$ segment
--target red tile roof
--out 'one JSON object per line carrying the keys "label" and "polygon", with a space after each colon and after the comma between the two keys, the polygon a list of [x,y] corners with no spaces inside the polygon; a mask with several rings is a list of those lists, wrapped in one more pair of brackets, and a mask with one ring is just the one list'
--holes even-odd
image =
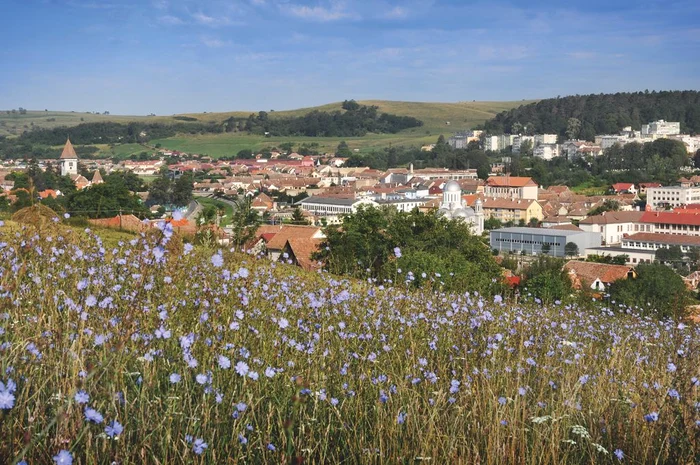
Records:
{"label": "red tile roof", "polygon": [[687,225],[696,226],[700,226],[700,209],[696,213],[665,212],[645,212],[640,221],[641,223],[662,224]]}
{"label": "red tile roof", "polygon": [[626,279],[629,272],[633,270],[632,267],[621,265],[614,265],[590,262],[584,262],[572,260],[568,262],[564,265],[564,270],[574,275],[579,279],[590,285],[598,279],[604,283],[611,283],[621,279]]}
{"label": "red tile roof", "polygon": [[506,187],[515,187],[536,186],[537,184],[529,177],[500,176],[496,177],[489,177],[487,181],[487,185],[493,186]]}
{"label": "red tile roof", "polygon": [[679,235],[675,234],[651,233],[636,233],[623,239],[623,241],[630,241],[649,242],[670,245],[695,246],[700,246],[700,236]]}

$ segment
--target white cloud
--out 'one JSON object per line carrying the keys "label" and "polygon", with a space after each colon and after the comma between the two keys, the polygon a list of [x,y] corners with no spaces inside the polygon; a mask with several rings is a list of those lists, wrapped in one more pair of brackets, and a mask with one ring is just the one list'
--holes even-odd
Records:
{"label": "white cloud", "polygon": [[165,15],[158,18],[158,22],[165,25],[180,25],[185,24],[183,20],[175,16],[169,15]]}
{"label": "white cloud", "polygon": [[294,4],[290,4],[285,7],[288,12],[292,15],[304,19],[314,21],[325,22],[336,21],[342,19],[348,19],[357,18],[357,15],[346,10],[344,2],[338,1],[331,1],[329,7],[319,5],[315,6],[310,6]]}
{"label": "white cloud", "polygon": [[205,36],[200,39],[202,43],[206,46],[210,48],[220,48],[232,45],[232,41],[224,41],[217,38],[207,37]]}
{"label": "white cloud", "polygon": [[237,24],[226,16],[219,16],[217,17],[208,15],[200,11],[195,13],[191,14],[192,19],[198,24],[210,27],[216,27]]}
{"label": "white cloud", "polygon": [[409,15],[409,11],[405,8],[399,6],[395,6],[387,12],[384,16],[385,18],[392,19],[403,19],[405,18]]}
{"label": "white cloud", "polygon": [[577,51],[575,52],[570,52],[566,54],[569,57],[575,59],[592,59],[597,57],[597,53],[589,51]]}

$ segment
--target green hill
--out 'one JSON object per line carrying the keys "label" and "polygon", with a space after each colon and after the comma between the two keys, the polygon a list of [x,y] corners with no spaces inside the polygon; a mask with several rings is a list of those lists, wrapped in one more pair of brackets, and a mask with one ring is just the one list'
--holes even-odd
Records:
{"label": "green hill", "polygon": [[[660,119],[680,122],[682,133],[700,134],[700,91],[663,91],[605,94],[577,95],[543,100],[518,107],[500,113],[486,123],[486,129],[495,133],[505,132],[510,133],[519,132],[514,126],[527,127],[526,133],[556,133],[563,137],[569,132],[574,137],[591,140],[598,134],[607,134],[616,133],[628,125],[639,131],[642,125]],[[580,122],[578,130],[569,127],[569,118],[577,118]]]}
{"label": "green hill", "polygon": [[[315,144],[316,150],[325,151],[334,149],[344,138],[351,148],[363,152],[388,146],[419,145],[434,142],[440,134],[449,135],[454,132],[471,128],[484,122],[500,113],[533,101],[503,102],[462,102],[452,103],[369,100],[357,102],[364,105],[376,105],[380,112],[403,116],[412,116],[424,122],[422,127],[409,129],[396,134],[370,134],[358,138],[320,137],[279,137],[271,138],[245,133],[203,134],[183,134],[150,142],[154,145],[159,143],[166,148],[193,153],[205,154],[216,157],[235,154],[242,149],[258,150],[290,141],[298,146]],[[90,113],[46,111],[28,111],[24,114],[1,111],[0,116],[0,136],[17,136],[26,131],[34,129],[51,129],[59,127],[73,127],[83,123],[113,122],[118,123],[140,122],[167,123],[183,122],[195,120],[201,122],[221,122],[231,117],[244,118],[257,111],[238,111],[218,113],[193,113],[165,116],[106,115]],[[341,109],[342,101],[319,106],[285,111],[269,111],[269,118],[298,117],[313,111],[331,112]],[[112,146],[99,146],[104,155],[123,157],[143,151],[144,147],[130,144]]]}

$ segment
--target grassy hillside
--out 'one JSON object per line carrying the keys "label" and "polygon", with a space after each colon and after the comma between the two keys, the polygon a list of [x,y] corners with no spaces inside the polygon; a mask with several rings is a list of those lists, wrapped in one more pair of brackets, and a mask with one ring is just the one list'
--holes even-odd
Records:
{"label": "grassy hillside", "polygon": [[214,250],[185,248],[176,237],[160,245],[141,237],[105,248],[97,237],[73,236],[60,231],[14,233],[0,227],[2,306],[0,313],[0,457],[1,463],[48,463],[60,453],[82,463],[414,463],[498,463],[578,464],[623,463],[694,463],[698,457],[700,417],[698,327],[638,318],[632,309],[614,310],[512,303],[476,295],[440,293],[438,277],[432,290],[409,292],[398,275],[395,288],[301,272],[294,267]]}
{"label": "grassy hillside", "polygon": [[[317,143],[320,151],[333,151],[341,140],[345,140],[351,148],[363,152],[390,146],[433,144],[440,134],[448,136],[457,131],[471,128],[484,122],[499,113],[533,101],[507,102],[473,102],[451,103],[405,102],[369,100],[357,102],[364,105],[377,105],[381,112],[404,116],[412,116],[424,122],[424,127],[410,129],[396,134],[372,134],[359,138],[264,137],[255,135],[230,133],[224,134],[176,137],[154,141],[167,148],[193,153],[205,154],[216,157],[236,154],[239,150],[246,149],[258,150],[267,147],[275,146],[285,142],[292,142],[298,145]],[[341,102],[316,107],[268,113],[273,118],[278,117],[301,116],[313,110],[334,111],[341,109]],[[203,121],[222,120],[232,116],[237,117],[246,117],[250,112],[191,114],[184,116],[195,117]]]}
{"label": "grassy hillside", "polygon": [[[242,149],[258,150],[285,142],[292,142],[298,145],[317,143],[320,151],[332,151],[342,139],[346,139],[351,148],[362,152],[394,145],[420,145],[434,142],[440,134],[449,135],[456,131],[468,129],[484,122],[499,113],[532,101],[507,102],[470,102],[446,103],[369,100],[358,102],[365,105],[377,105],[381,112],[418,118],[425,123],[423,127],[410,129],[397,134],[371,134],[361,138],[329,138],[295,137],[267,138],[254,135],[229,133],[198,136],[186,135],[151,141],[170,149],[209,155],[216,157],[235,154]],[[8,114],[3,111],[0,115],[0,135],[17,135],[32,128],[53,128],[61,126],[73,126],[86,122],[116,122],[125,123],[133,121],[174,122],[177,116],[186,116],[203,122],[222,121],[230,117],[245,118],[255,111],[241,111],[221,113],[203,113],[153,117],[137,116],[100,115],[86,113],[29,111],[26,115]],[[287,111],[269,112],[271,118],[301,116],[313,110],[334,111],[341,109],[341,102],[321,106]],[[142,147],[131,144],[124,147],[118,145],[113,148],[101,147],[103,155],[123,157],[143,151]]]}

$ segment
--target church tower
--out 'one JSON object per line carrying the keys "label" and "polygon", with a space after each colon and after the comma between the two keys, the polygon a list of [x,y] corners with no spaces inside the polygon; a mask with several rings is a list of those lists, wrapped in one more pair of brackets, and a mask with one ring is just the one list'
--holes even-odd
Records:
{"label": "church tower", "polygon": [[61,165],[61,177],[66,175],[70,176],[78,174],[78,157],[69,138],[65,145],[60,157]]}

